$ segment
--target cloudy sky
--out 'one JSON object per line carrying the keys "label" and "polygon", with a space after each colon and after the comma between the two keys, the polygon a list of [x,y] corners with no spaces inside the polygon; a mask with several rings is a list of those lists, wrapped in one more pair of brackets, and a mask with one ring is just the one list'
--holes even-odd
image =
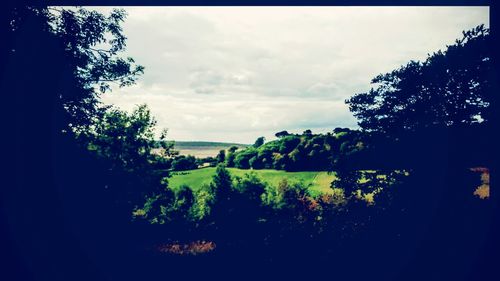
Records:
{"label": "cloudy sky", "polygon": [[[158,121],[158,128],[169,128],[169,139],[219,141],[251,143],[260,135],[272,140],[275,132],[286,130],[297,133],[310,128],[315,132],[325,132],[337,127],[356,127],[356,122],[343,101],[351,95],[369,90],[371,78],[380,73],[388,72],[411,60],[422,60],[430,53],[443,48],[461,36],[461,32],[483,23],[489,25],[489,9],[485,7],[435,7],[423,8],[401,7],[168,7],[127,7],[128,16],[123,26],[125,34],[128,38],[126,54],[145,67],[145,73],[134,86],[116,90],[103,96],[102,101],[129,110],[142,103],[147,103]],[[110,9],[99,8],[103,13]]]}

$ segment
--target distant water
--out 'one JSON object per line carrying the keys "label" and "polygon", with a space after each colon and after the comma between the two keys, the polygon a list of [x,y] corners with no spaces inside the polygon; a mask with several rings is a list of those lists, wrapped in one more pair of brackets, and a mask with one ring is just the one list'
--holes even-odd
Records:
{"label": "distant water", "polygon": [[[174,149],[178,151],[182,155],[192,155],[198,158],[214,157],[218,154],[220,150],[227,150],[232,146],[236,146],[241,149],[246,147],[250,145],[233,143],[214,142],[192,141],[176,141]],[[159,148],[152,151],[154,153],[159,151]]]}

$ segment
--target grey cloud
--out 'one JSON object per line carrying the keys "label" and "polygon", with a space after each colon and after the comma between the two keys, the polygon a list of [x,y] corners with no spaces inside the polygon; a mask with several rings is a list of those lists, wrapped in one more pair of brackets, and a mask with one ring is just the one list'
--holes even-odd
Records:
{"label": "grey cloud", "polygon": [[342,91],[342,90],[337,83],[333,82],[329,83],[320,82],[314,84],[309,87],[306,91],[307,94],[313,96],[326,96],[334,98],[339,96],[339,92]]}
{"label": "grey cloud", "polygon": [[189,74],[190,88],[194,90],[194,92],[202,94],[226,93],[229,91],[240,91],[251,84],[251,79],[252,73],[248,71],[238,71],[231,73],[224,73],[211,69],[198,69],[200,70],[195,70]]}

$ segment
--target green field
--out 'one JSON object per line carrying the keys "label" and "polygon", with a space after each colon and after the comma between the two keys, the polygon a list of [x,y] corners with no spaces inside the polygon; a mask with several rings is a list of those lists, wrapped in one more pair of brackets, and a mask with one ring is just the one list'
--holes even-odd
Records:
{"label": "green field", "polygon": [[[237,176],[242,177],[247,173],[253,172],[264,181],[276,187],[280,181],[285,178],[290,182],[297,182],[302,181],[309,186],[310,193],[314,195],[325,192],[331,192],[330,185],[334,178],[334,175],[326,172],[289,172],[278,170],[271,170],[267,169],[259,170],[246,170],[234,168],[228,168],[232,176]],[[215,172],[215,168],[212,167],[206,168],[182,172],[173,172],[171,178],[169,178],[169,186],[174,189],[182,185],[186,185],[190,187],[194,190],[198,189],[205,184],[209,184],[210,183]]]}

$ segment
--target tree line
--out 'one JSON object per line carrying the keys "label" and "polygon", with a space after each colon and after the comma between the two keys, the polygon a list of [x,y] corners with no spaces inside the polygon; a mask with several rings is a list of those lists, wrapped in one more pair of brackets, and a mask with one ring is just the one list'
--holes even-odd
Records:
{"label": "tree line", "polygon": [[332,164],[340,158],[360,150],[364,148],[364,136],[362,132],[345,128],[337,128],[325,134],[313,134],[311,130],[306,130],[301,134],[291,134],[286,131],[276,133],[277,140],[270,141],[265,143],[263,137],[257,139],[254,145],[245,149],[237,151],[229,150],[225,162],[228,167],[234,167],[242,169],[272,169],[290,171],[324,171],[331,170]]}

